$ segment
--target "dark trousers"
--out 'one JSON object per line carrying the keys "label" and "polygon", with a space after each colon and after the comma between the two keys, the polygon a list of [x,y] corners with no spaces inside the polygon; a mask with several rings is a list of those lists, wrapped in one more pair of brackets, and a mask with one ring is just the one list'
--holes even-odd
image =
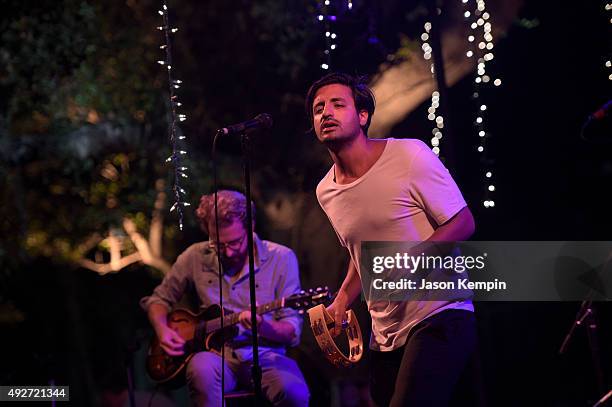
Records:
{"label": "dark trousers", "polygon": [[470,380],[462,379],[460,386],[456,386],[462,376],[471,376],[474,372],[468,372],[468,366],[473,366],[477,342],[476,328],[474,314],[468,311],[451,309],[443,311],[430,317],[416,325],[410,333],[404,346],[389,352],[372,351],[370,383],[372,397],[378,407],[448,406],[457,390],[464,390],[457,387],[471,386]]}

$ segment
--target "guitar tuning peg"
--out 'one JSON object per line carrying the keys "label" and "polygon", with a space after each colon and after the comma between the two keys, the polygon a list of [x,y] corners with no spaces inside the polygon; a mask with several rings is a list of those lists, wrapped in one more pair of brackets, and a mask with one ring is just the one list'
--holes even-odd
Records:
{"label": "guitar tuning peg", "polygon": [[301,308],[298,312],[299,315],[304,315],[304,312],[306,312],[302,309]]}
{"label": "guitar tuning peg", "polygon": [[302,294],[302,295],[306,293],[303,289],[302,291],[301,289],[300,294]]}

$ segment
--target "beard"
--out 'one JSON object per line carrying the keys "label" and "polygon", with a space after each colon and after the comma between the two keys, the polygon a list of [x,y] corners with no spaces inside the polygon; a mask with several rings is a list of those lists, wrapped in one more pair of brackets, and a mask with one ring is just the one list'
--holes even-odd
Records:
{"label": "beard", "polygon": [[241,253],[238,253],[232,257],[228,257],[224,255],[221,256],[221,263],[223,267],[224,273],[230,275],[230,276],[234,275],[239,272],[243,267],[245,263],[248,256],[248,253],[245,251]]}

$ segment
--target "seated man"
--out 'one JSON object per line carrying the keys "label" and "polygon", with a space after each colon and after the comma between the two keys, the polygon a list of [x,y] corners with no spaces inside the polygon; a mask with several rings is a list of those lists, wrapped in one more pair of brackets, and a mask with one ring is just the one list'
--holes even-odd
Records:
{"label": "seated man", "polygon": [[[182,253],[162,282],[154,291],[152,295],[141,300],[141,305],[146,311],[162,347],[170,355],[176,356],[182,354],[185,341],[173,330],[167,326],[167,313],[188,289],[194,289],[203,308],[219,303],[219,278],[217,254],[220,255],[222,267],[223,306],[228,311],[240,313],[240,334],[226,343],[225,358],[225,390],[229,391],[237,387],[250,387],[252,352],[251,341],[251,326],[246,225],[247,198],[239,192],[223,190],[218,192],[219,247],[216,246],[215,231],[214,194],[202,196],[196,213],[203,231],[209,236],[211,240],[195,243]],[[262,393],[276,406],[308,406],[309,392],[302,375],[296,363],[285,355],[285,346],[294,346],[299,343],[302,321],[296,310],[282,309],[276,312],[257,316],[258,325],[260,362],[262,369]],[[264,304],[300,291],[297,260],[292,250],[281,245],[260,239],[254,235],[257,302]],[[194,355],[186,368],[186,377],[193,403],[198,406],[221,406],[221,355],[215,351],[203,351]]]}

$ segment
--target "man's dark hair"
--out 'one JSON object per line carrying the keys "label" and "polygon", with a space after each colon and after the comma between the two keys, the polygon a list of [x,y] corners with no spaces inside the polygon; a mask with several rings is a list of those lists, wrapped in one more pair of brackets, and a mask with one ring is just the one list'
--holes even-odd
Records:
{"label": "man's dark hair", "polygon": [[366,136],[375,108],[375,98],[371,90],[366,83],[366,77],[360,76],[354,76],[344,73],[337,73],[330,73],[326,75],[312,84],[309,89],[306,96],[305,108],[307,116],[311,125],[313,121],[313,104],[316,93],[322,87],[333,84],[340,84],[348,87],[351,89],[357,113],[365,109],[368,113],[368,119],[366,123],[362,128]]}

